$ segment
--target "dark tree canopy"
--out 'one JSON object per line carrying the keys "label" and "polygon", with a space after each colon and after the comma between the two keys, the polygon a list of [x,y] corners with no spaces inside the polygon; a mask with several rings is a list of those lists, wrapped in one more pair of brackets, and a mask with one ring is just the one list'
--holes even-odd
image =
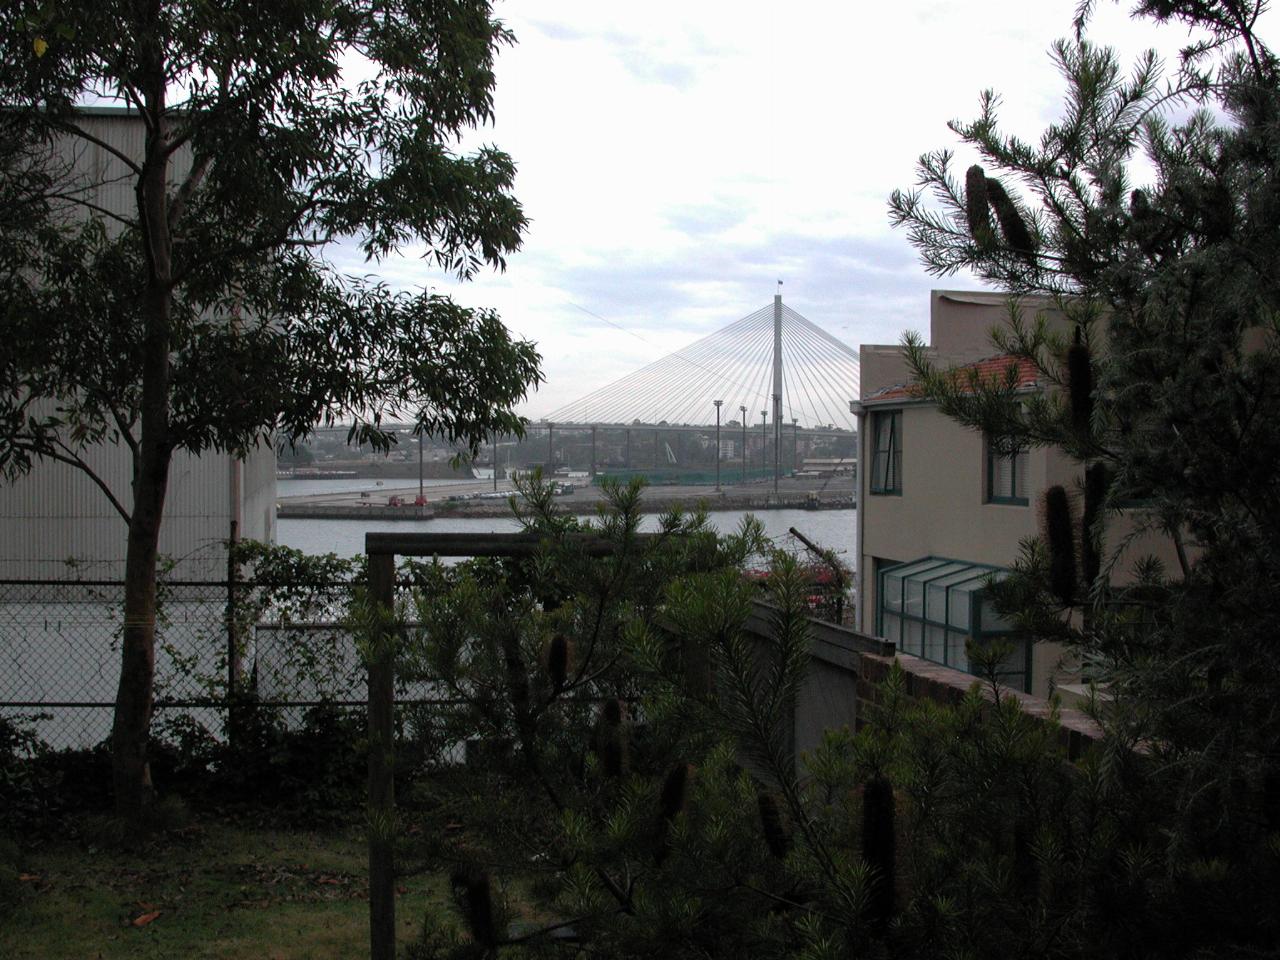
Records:
{"label": "dark tree canopy", "polygon": [[0,471],[12,478],[46,457],[89,469],[83,452],[99,440],[121,445],[133,462],[131,491],[104,490],[128,524],[123,665],[113,738],[118,808],[133,817],[151,791],[145,759],[153,674],[156,552],[172,454],[177,450],[245,452],[257,444],[298,440],[319,422],[352,421],[352,435],[383,448],[395,441],[383,422],[404,417],[430,433],[475,446],[490,433],[522,428],[513,408],[540,377],[534,345],[513,340],[493,312],[461,308],[446,297],[392,289],[372,276],[344,276],[331,258],[334,243],[354,245],[373,263],[403,248],[421,248],[429,265],[466,279],[485,266],[502,269],[527,223],[512,193],[514,163],[494,147],[459,153],[460,136],[491,118],[494,55],[511,38],[484,2],[367,1],[56,3],[16,0],[0,9],[0,331],[5,389],[0,397]]}
{"label": "dark tree canopy", "polygon": [[[102,102],[135,112],[148,137],[145,156],[107,147],[123,174],[141,187],[154,167],[162,168],[168,253],[162,285],[171,298],[168,442],[180,448],[242,450],[273,434],[298,439],[318,421],[353,417],[364,428],[388,415],[416,420],[432,432],[469,443],[519,424],[510,407],[538,377],[532,346],[513,342],[492,312],[464,310],[443,297],[395,291],[369,277],[343,277],[326,254],[332,241],[351,243],[375,260],[411,243],[423,245],[432,264],[466,278],[485,265],[503,268],[526,222],[510,191],[515,166],[492,147],[460,156],[455,142],[467,128],[490,119],[493,51],[510,38],[482,4],[254,4],[58,5],[14,3],[2,15],[0,94],[5,103],[0,267],[5,281],[9,381],[23,388],[5,397],[3,463],[12,472],[53,442],[137,432],[145,325],[139,305],[150,283],[160,284],[145,209],[107,209],[91,184],[70,184],[48,150],[67,156],[93,137],[78,104]],[[51,396],[67,409],[60,417],[36,403]],[[361,428],[361,438],[386,444],[387,434]]]}

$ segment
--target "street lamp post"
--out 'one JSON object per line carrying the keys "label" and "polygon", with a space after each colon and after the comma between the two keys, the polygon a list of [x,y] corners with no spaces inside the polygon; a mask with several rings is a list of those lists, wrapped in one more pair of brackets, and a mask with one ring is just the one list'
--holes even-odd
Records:
{"label": "street lamp post", "polygon": [[793,448],[791,466],[791,471],[793,476],[797,470],[798,464],[798,418],[792,418],[793,430]]}
{"label": "street lamp post", "polygon": [[720,425],[722,400],[714,400],[713,403],[716,409],[716,430],[715,453],[716,475],[716,493],[721,492],[720,477]]}
{"label": "street lamp post", "polygon": [[747,409],[745,405],[740,406],[743,437],[742,442],[742,479],[745,484],[747,477],[747,419],[746,415]]}
{"label": "street lamp post", "polygon": [[769,469],[769,411],[763,409],[760,413],[760,469],[768,475]]}
{"label": "street lamp post", "polygon": [[423,443],[424,435],[420,432],[418,435],[418,452],[419,498],[424,498],[424,470]]}

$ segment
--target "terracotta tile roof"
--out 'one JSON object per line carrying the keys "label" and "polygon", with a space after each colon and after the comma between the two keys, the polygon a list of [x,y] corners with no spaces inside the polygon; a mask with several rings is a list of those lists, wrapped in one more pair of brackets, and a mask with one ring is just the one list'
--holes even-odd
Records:
{"label": "terracotta tile roof", "polygon": [[[1016,367],[1016,387],[1021,388],[1031,388],[1038,385],[1036,368],[1030,361],[1009,355],[999,355],[954,368],[953,374],[967,382],[971,375],[976,374],[980,382],[1003,382],[1010,367]],[[882,388],[864,399],[862,403],[922,399],[918,385],[913,384],[896,384]]]}

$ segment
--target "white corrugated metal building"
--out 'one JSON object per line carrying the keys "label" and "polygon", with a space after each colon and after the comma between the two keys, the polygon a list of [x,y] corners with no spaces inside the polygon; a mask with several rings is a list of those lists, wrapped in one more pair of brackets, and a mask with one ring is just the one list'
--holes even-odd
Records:
{"label": "white corrugated metal building", "polygon": [[[0,483],[0,579],[67,578],[69,560],[84,565],[73,575],[93,579],[116,579],[123,575],[126,525],[91,479],[73,466],[44,461],[15,483]],[[222,578],[226,573],[226,544],[234,523],[241,537],[273,541],[275,533],[275,451],[269,446],[261,447],[244,460],[212,452],[197,457],[180,452],[173,457],[160,546],[161,554],[177,563],[172,575],[184,579]],[[131,179],[125,166],[110,151],[87,140],[69,138],[60,142],[61,160],[71,162],[72,187],[92,197],[92,202],[112,212],[131,213],[136,209]],[[92,137],[129,156],[142,156],[143,126],[136,114],[120,109],[87,108],[80,123]],[[131,459],[127,447],[105,444],[79,451],[125,506],[130,504]],[[188,157],[175,156],[175,176],[182,176]]]}

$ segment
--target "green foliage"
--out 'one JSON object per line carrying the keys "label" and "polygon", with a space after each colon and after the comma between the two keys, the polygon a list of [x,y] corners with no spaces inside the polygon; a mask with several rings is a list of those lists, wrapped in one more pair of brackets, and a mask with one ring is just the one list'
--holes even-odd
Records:
{"label": "green foliage", "polygon": [[[33,25],[50,16],[47,4],[20,2],[5,7],[0,88],[5,104],[0,199],[9,201],[0,238],[0,262],[11,298],[4,316],[10,371],[29,389],[8,399],[0,464],[17,473],[63,441],[73,452],[98,439],[137,440],[147,330],[173,345],[163,442],[174,448],[247,450],[259,442],[300,439],[319,421],[354,416],[353,434],[382,447],[395,441],[380,425],[385,417],[412,415],[424,430],[473,445],[492,431],[519,430],[511,405],[538,376],[533,345],[514,342],[491,311],[463,309],[440,295],[395,292],[382,284],[337,273],[324,245],[346,239],[375,261],[410,243],[421,243],[438,268],[468,278],[484,265],[503,267],[527,222],[511,193],[512,160],[492,147],[459,156],[451,147],[465,130],[492,119],[493,56],[511,37],[481,1],[444,7],[294,4],[142,7],[58,6],[57,33]],[[77,201],[59,186],[67,172],[49,152],[50,144],[92,144],[100,135],[76,105],[91,90],[98,103],[136,110],[147,153],[132,155],[108,140],[102,148],[144,199],[165,191],[165,259],[149,254],[143,239],[158,229],[145,202],[119,210],[92,193]],[[138,291],[163,280],[170,300],[162,329]],[[368,68],[362,84],[352,86],[342,64],[357,52]],[[44,56],[32,55],[32,30],[50,41]],[[144,174],[160,163],[160,186]]]}
{"label": "green foliage", "polygon": [[0,716],[0,805],[8,811],[4,830],[0,834],[0,841],[7,841],[19,835],[42,817],[51,800],[49,793],[54,784],[42,776],[37,761],[49,751],[28,725],[31,718]]}
{"label": "green foliage", "polygon": [[[335,245],[347,243],[375,262],[413,244],[438,268],[465,280],[485,266],[501,269],[520,243],[527,219],[511,194],[516,168],[509,157],[490,146],[459,156],[455,146],[468,130],[492,119],[493,60],[511,38],[483,0],[442,4],[343,2],[108,4],[16,0],[0,9],[0,184],[1,376],[14,387],[0,396],[0,477],[19,477],[40,460],[59,461],[88,475],[128,527],[122,664],[113,732],[113,778],[120,815],[137,817],[153,797],[146,750],[153,681],[156,557],[172,458],[177,451],[246,454],[260,446],[297,443],[321,423],[350,422],[349,437],[385,450],[396,441],[386,423],[398,419],[474,451],[488,435],[523,430],[514,407],[541,377],[535,347],[513,339],[493,311],[465,308],[431,291],[398,291],[369,276],[344,275],[336,266]],[[113,444],[130,463],[128,487],[113,489],[93,447]]]}
{"label": "green foliage", "polygon": [[[1082,4],[1075,37],[1053,47],[1068,88],[1061,118],[1033,142],[1000,131],[995,93],[983,93],[979,118],[951,127],[983,160],[960,187],[945,149],[921,157],[919,190],[894,193],[890,208],[932,273],[967,269],[1011,293],[1009,324],[992,334],[997,347],[1033,368],[1044,390],[1020,393],[1014,376],[985,384],[935,367],[917,337],[908,338],[905,352],[925,394],[961,423],[987,431],[1006,447],[1050,446],[1062,449],[1080,465],[1082,510],[1071,509],[1077,491],[1053,490],[1045,506],[1045,538],[1024,544],[1014,575],[993,589],[999,609],[1033,635],[1072,644],[1085,677],[1101,685],[1096,709],[1109,734],[1101,765],[1091,771],[1119,844],[1097,882],[1106,894],[1090,907],[1104,926],[1130,915],[1130,928],[1116,931],[1116,951],[1229,954],[1274,948],[1278,934],[1270,920],[1257,924],[1260,891],[1280,877],[1271,822],[1262,814],[1280,757],[1280,720],[1273,708],[1280,679],[1279,534],[1274,474],[1280,451],[1280,284],[1270,264],[1279,248],[1280,63],[1255,30],[1260,4],[1211,1],[1140,3],[1135,14],[1189,25],[1192,38],[1172,72],[1148,52],[1126,76],[1114,52],[1084,39],[1091,3]],[[992,235],[971,192],[997,180],[1016,189],[1031,244]],[[1167,537],[1177,569],[1131,555],[1140,534]],[[1053,307],[1060,318],[1027,314],[1030,294]],[[1191,912],[1212,941],[1189,927]],[[1021,827],[1019,847],[1037,849]],[[1113,521],[1124,508],[1126,531]]]}
{"label": "green foliage", "polygon": [[[989,662],[989,677],[953,708],[910,698],[899,669],[861,709],[862,730],[830,730],[810,756],[796,757],[787,732],[809,655],[804,580],[790,558],[774,557],[765,608],[752,603],[758,592],[736,567],[705,562],[708,555],[739,560],[746,545],[634,539],[635,490],[614,489],[613,511],[600,520],[623,549],[595,559],[574,553],[580,526],[560,515],[532,513],[527,526],[545,537],[542,553],[524,562],[477,562],[436,570],[417,600],[418,626],[408,629],[402,671],[443,684],[456,704],[438,710],[443,742],[479,737],[462,768],[443,768],[412,792],[420,857],[459,865],[459,919],[430,916],[412,955],[468,956],[561,953],[550,932],[568,925],[592,952],[612,956],[715,957],[932,956],[946,943],[957,956],[996,956],[1029,951],[1050,956],[1094,956],[1113,938],[1175,948],[1194,920],[1176,886],[1157,884],[1146,854],[1160,843],[1156,792],[1143,787],[1155,761],[1118,750],[1070,765],[1061,752],[1055,720],[1030,717],[997,681],[1000,651],[973,651],[974,663]],[[514,935],[475,921],[481,863],[492,892],[501,877],[528,877],[526,908],[542,919]],[[548,655],[557,636],[574,651],[561,686]],[[534,486],[535,511],[554,507]],[[1198,876],[1219,877],[1217,862],[1200,866]]]}

